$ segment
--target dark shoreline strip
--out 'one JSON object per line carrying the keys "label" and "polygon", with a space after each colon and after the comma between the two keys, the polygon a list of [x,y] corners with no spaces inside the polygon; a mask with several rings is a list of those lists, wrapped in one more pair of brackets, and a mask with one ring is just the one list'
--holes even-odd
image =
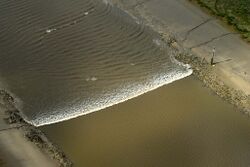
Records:
{"label": "dark shoreline strip", "polygon": [[0,133],[6,131],[8,131],[14,129],[18,129],[26,125],[21,125],[19,126],[12,126],[14,127],[0,129]]}

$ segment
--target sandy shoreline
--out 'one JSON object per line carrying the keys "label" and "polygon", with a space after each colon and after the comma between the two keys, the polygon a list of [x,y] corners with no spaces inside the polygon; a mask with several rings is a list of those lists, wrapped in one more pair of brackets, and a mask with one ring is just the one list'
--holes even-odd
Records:
{"label": "sandy shoreline", "polygon": [[48,140],[46,136],[37,128],[30,125],[23,121],[19,114],[19,111],[16,110],[13,104],[13,98],[6,93],[5,91],[1,90],[0,93],[0,145],[3,162],[4,165],[9,166],[28,166],[32,167],[37,166],[45,167],[66,166],[72,166],[72,164],[65,155],[64,153]]}
{"label": "sandy shoreline", "polygon": [[[198,8],[187,1],[183,0],[179,1],[164,1],[160,0],[154,1],[147,0],[139,1],[131,1],[113,0],[113,3],[135,17],[143,20],[143,23],[155,30],[157,32],[161,34],[162,40],[174,48],[176,57],[180,61],[191,65],[194,71],[194,75],[202,81],[206,86],[210,88],[218,95],[225,100],[232,104],[245,113],[250,114],[250,80],[249,76],[250,70],[246,64],[249,64],[250,60],[249,54],[250,52],[250,47],[238,36],[233,36],[233,32],[220,24],[222,24]],[[212,46],[218,46],[219,53],[215,58],[216,65],[213,68],[210,64]],[[200,34],[201,33],[191,34],[201,26],[206,30],[211,28],[211,32]],[[229,38],[213,37],[213,29],[215,34],[218,35],[216,31],[221,31],[225,34],[228,34]],[[197,24],[195,20],[206,20],[192,28],[192,24]],[[211,20],[215,20],[215,23],[211,23],[213,27],[211,25],[207,25]],[[214,41],[216,42],[206,47],[206,44]],[[176,16],[176,18],[166,18],[166,17]],[[190,21],[190,25],[184,25],[189,21]],[[238,51],[237,58],[234,52]],[[178,13],[182,9],[182,14]],[[164,8],[163,12],[160,8]],[[203,40],[208,40],[207,43]],[[211,35],[213,38],[209,39]],[[188,39],[192,37],[195,39]],[[159,12],[157,14],[157,8]],[[228,62],[224,60],[229,60]]]}

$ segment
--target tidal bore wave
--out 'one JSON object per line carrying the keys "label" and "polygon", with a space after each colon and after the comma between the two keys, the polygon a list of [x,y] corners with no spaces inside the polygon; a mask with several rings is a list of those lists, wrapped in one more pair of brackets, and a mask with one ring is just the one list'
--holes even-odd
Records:
{"label": "tidal bore wave", "polygon": [[17,106],[27,121],[36,126],[54,123],[90,113],[127,100],[189,75],[193,72],[188,67],[172,59],[173,53],[170,48],[161,43],[160,37],[143,24],[139,24],[128,15],[119,9],[111,5],[108,1],[90,0],[39,0],[35,1],[31,0],[1,0],[0,5],[0,70],[1,82],[5,83],[3,87],[13,94],[18,100]]}

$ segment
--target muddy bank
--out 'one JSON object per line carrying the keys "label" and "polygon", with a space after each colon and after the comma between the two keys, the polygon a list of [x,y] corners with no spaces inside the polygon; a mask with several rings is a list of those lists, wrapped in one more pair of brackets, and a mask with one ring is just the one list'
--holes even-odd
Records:
{"label": "muddy bank", "polygon": [[[228,86],[220,79],[216,73],[216,69],[208,62],[200,57],[194,55],[194,54],[186,52],[179,52],[179,54],[175,57],[180,61],[191,65],[193,69],[193,75],[195,76],[204,83],[204,85],[210,88],[218,95],[225,100],[239,108],[241,111],[249,115],[250,115],[250,96],[241,91],[233,89]],[[175,41],[174,45],[178,45]]]}
{"label": "muddy bank", "polygon": [[5,91],[0,89],[1,108],[4,108],[4,110],[0,112],[4,112],[4,120],[7,125],[9,125],[5,128],[1,129],[1,131],[7,131],[13,129],[19,129],[27,140],[33,143],[40,149],[47,154],[50,158],[55,160],[57,162],[58,166],[68,167],[73,165],[72,163],[63,152],[63,151],[59,149],[56,145],[50,142],[49,140],[42,131],[35,127],[25,122],[20,115],[20,112],[15,108],[14,103],[14,99]]}
{"label": "muddy bank", "polygon": [[197,55],[189,49],[183,46],[183,42],[172,30],[167,27],[170,27],[160,19],[147,12],[147,10],[143,10],[144,6],[142,6],[151,0],[139,1],[128,1],[124,2],[123,0],[112,0],[113,4],[124,10],[135,18],[141,21],[141,24],[144,24],[150,27],[161,35],[161,40],[167,45],[171,46],[174,50],[173,54],[177,60],[186,64],[191,64],[193,71],[193,75],[203,82],[205,86],[209,87],[212,90],[219,96],[225,100],[232,104],[242,111],[243,113],[250,114],[250,96],[246,94],[242,91],[237,90],[225,84],[224,80],[230,79],[225,77],[221,78],[219,77],[215,67],[210,65],[210,60],[202,58],[202,55]]}

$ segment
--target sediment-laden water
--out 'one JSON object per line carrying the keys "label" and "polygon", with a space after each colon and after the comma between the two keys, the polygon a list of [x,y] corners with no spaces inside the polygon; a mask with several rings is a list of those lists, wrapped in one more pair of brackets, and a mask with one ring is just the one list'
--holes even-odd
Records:
{"label": "sediment-laden water", "polygon": [[0,3],[0,73],[1,87],[9,92],[16,97],[16,102],[18,109],[22,111],[25,119],[36,126],[53,123],[96,111],[139,95],[163,85],[184,77],[190,75],[192,71],[187,66],[183,66],[172,60],[172,53],[170,49],[162,43],[159,36],[143,25],[142,21],[133,19],[125,13],[106,1],[90,0],[1,0]]}
{"label": "sediment-laden water", "polygon": [[199,82],[192,77],[189,77],[168,85],[123,103],[104,109],[104,112],[99,112],[56,124],[40,127],[50,139],[60,147],[73,162],[75,167],[89,166],[108,167],[248,167],[250,164],[250,124],[249,117],[239,112],[234,111],[233,107],[212,93]]}

